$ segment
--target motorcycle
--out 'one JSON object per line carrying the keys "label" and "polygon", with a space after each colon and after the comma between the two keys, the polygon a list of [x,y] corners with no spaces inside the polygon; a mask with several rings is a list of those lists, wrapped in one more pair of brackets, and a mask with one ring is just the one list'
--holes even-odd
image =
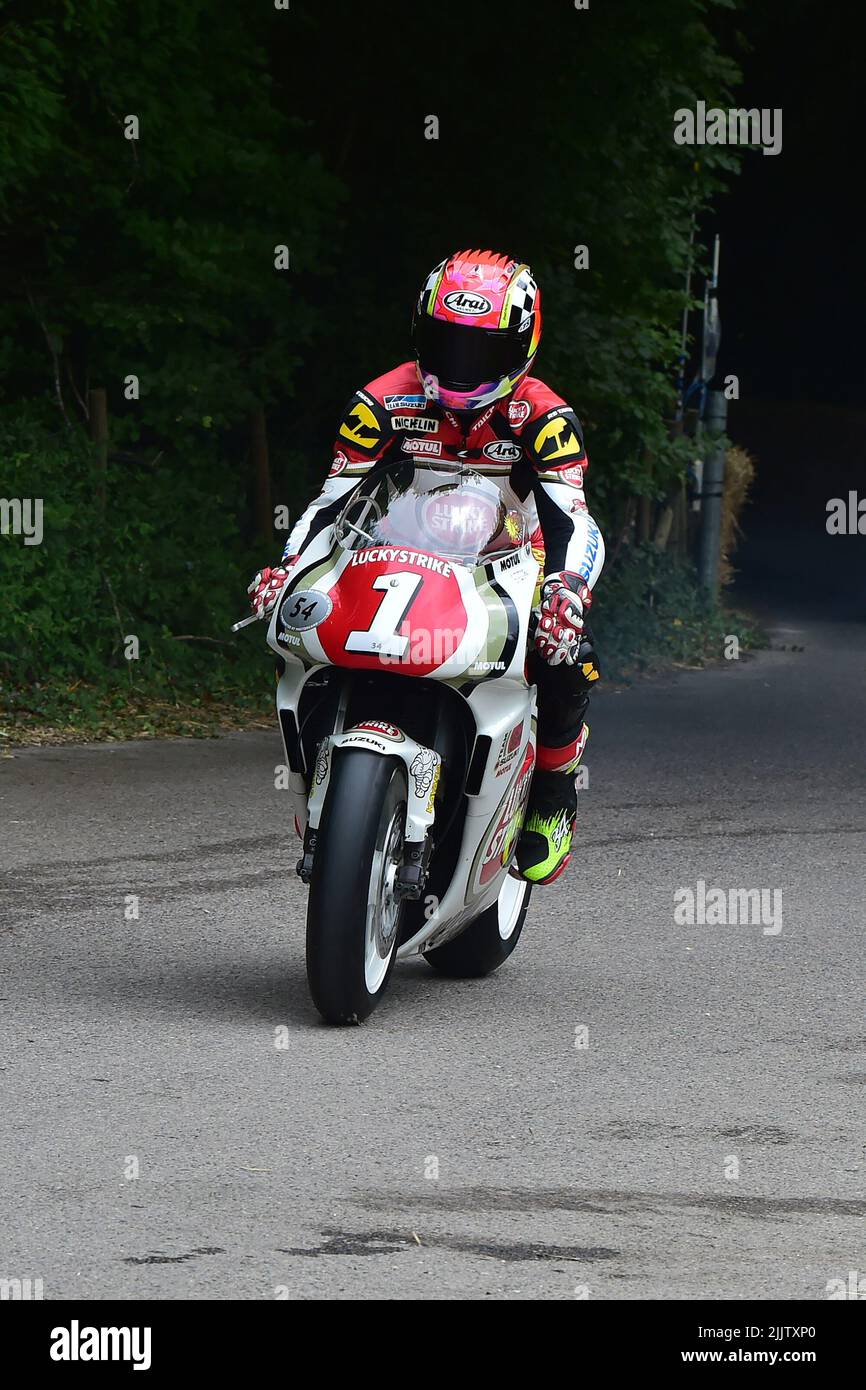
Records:
{"label": "motorcycle", "polygon": [[267,641],[278,662],[277,706],[297,831],[304,845],[296,871],[309,890],[306,920],[306,968],[312,999],[323,1018],[333,1024],[357,1023],[369,1016],[384,994],[395,962],[420,954],[436,970],[453,977],[483,977],[500,966],[515,949],[526,919],[531,889],[512,869],[536,758],[536,689],[526,681],[525,658],[538,573],[522,512],[510,509],[493,480],[470,467],[414,457],[370,470],[348,496],[335,520],[314,536],[293,568],[270,618]]}

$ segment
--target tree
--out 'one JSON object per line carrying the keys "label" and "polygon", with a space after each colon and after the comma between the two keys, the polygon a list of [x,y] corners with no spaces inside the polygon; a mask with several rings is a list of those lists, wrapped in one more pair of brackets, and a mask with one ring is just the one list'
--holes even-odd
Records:
{"label": "tree", "polygon": [[[339,198],[339,184],[302,145],[298,124],[275,107],[264,47],[272,18],[261,8],[245,14],[230,0],[142,0],[133,7],[116,0],[64,0],[53,15],[6,20],[0,53],[0,247],[7,270],[0,324],[5,400],[32,394],[40,379],[70,418],[85,411],[87,384],[107,387],[116,436],[131,440],[148,433],[180,450],[290,392],[296,369],[315,332],[316,318],[307,289],[329,267],[327,228]],[[277,246],[287,246],[288,269],[274,268]]]}

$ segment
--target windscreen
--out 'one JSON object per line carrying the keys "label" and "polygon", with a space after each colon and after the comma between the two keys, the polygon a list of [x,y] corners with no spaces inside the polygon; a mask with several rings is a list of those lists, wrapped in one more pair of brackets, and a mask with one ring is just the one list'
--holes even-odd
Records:
{"label": "windscreen", "polygon": [[355,550],[384,545],[412,548],[471,566],[512,552],[528,540],[523,514],[506,508],[501,492],[493,481],[462,465],[420,465],[411,460],[379,468],[367,475],[348,499],[335,525],[335,536],[343,548]]}

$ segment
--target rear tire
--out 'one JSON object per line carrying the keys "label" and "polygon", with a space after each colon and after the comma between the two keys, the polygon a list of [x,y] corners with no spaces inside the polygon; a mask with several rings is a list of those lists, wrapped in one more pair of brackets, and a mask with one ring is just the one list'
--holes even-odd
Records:
{"label": "rear tire", "polygon": [[396,957],[403,905],[392,892],[401,859],[407,802],[406,770],[403,764],[366,751],[345,750],[336,752],[319,831],[307,909],[306,954],[308,984],[315,1006],[326,1021],[333,1024],[359,1023],[372,1012],[385,992]]}
{"label": "rear tire", "polygon": [[499,967],[513,951],[523,929],[531,895],[531,884],[507,874],[501,889],[499,898],[456,938],[423,954],[428,963],[441,973],[456,978],[477,978],[485,976]]}

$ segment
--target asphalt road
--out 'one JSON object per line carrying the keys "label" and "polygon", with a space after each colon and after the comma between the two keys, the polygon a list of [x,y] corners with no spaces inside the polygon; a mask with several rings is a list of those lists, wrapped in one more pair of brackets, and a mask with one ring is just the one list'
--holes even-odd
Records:
{"label": "asphalt road", "polygon": [[[582,855],[563,882],[536,894],[521,944],[502,970],[485,982],[444,982],[420,961],[397,968],[386,1002],[362,1029],[332,1030],[319,1024],[307,998],[303,958],[304,890],[292,872],[298,852],[272,772],[281,755],[277,734],[23,751],[0,764],[2,806],[0,1278],[42,1278],[45,1298],[302,1298],[493,1299],[826,1297],[827,1281],[866,1269],[864,1161],[866,837],[866,625],[851,622],[776,632],[775,646],[806,646],[598,694],[587,760],[591,787],[581,795]],[[710,887],[779,890],[783,925],[677,925],[673,895],[701,879]],[[140,898],[139,920],[125,920],[128,894]]]}

